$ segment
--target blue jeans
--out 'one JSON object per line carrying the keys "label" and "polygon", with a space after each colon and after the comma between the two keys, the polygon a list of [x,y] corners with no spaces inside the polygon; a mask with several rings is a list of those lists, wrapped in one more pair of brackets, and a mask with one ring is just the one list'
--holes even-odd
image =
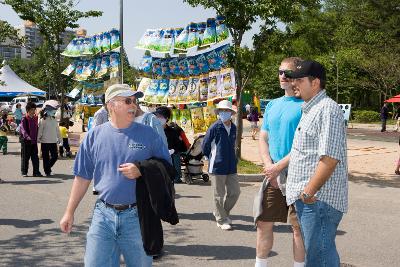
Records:
{"label": "blue jeans", "polygon": [[152,266],[152,257],[146,255],[143,246],[138,216],[137,209],[133,208],[127,209],[123,211],[117,211],[112,208],[108,207],[102,202],[98,200],[95,205],[92,221],[87,236],[86,252],[85,253],[85,267],[120,267],[120,253],[124,258],[127,267],[134,267],[132,266],[143,267]]}
{"label": "blue jeans", "polygon": [[321,201],[317,201],[312,204],[305,204],[300,200],[296,200],[295,206],[305,247],[306,252],[305,267],[340,267],[340,260],[335,243],[336,232],[343,215],[343,213],[335,209],[326,203]]}

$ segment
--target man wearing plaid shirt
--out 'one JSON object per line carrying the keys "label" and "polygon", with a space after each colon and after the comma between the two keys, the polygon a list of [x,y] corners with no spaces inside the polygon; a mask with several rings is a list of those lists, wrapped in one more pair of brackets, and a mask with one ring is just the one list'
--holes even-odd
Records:
{"label": "man wearing plaid shirt", "polygon": [[341,263],[336,249],[335,240],[337,228],[348,207],[348,179],[345,124],[343,114],[338,104],[326,95],[325,86],[326,77],[324,68],[320,63],[313,61],[303,61],[297,64],[295,71],[288,72],[286,76],[292,79],[295,96],[301,98],[305,101],[302,107],[302,117],[296,131],[291,149],[286,190],[287,205],[295,204],[306,251],[306,266],[311,267],[333,266],[338,267]]}

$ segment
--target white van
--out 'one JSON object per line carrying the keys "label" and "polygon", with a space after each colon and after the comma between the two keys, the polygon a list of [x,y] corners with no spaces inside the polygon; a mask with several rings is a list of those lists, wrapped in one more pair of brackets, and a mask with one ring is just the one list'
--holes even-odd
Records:
{"label": "white van", "polygon": [[17,103],[23,102],[25,103],[30,102],[39,103],[40,101],[40,99],[36,96],[18,96],[20,97],[15,97],[15,98],[11,100],[10,105],[12,106]]}

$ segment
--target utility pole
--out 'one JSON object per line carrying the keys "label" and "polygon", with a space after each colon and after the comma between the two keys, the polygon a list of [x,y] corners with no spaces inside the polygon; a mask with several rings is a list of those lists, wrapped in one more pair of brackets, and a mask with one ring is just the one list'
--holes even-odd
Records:
{"label": "utility pole", "polygon": [[123,81],[123,54],[124,50],[123,41],[123,0],[120,0],[120,41],[121,45],[120,50],[120,64],[119,69],[120,75],[120,82],[122,85]]}

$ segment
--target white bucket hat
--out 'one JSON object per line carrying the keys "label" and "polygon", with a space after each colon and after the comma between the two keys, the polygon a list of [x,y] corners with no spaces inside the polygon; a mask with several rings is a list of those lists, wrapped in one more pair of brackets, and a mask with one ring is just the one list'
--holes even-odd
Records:
{"label": "white bucket hat", "polygon": [[233,107],[231,102],[227,100],[223,100],[219,102],[216,107],[214,111],[217,115],[218,114],[220,109],[229,109],[234,115],[236,112],[236,111]]}

